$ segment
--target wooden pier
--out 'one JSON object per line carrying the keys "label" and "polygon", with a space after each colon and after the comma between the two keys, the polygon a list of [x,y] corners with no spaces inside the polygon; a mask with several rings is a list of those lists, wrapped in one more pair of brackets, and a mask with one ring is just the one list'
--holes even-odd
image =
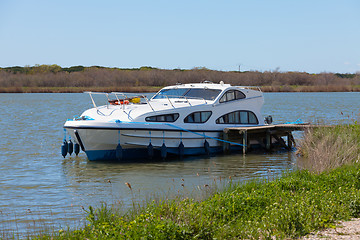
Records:
{"label": "wooden pier", "polygon": [[[249,149],[256,145],[269,151],[275,146],[279,146],[291,150],[293,146],[297,146],[296,145],[294,138],[292,134],[293,131],[302,131],[309,128],[315,127],[314,125],[306,124],[276,124],[272,125],[268,125],[249,127],[239,127],[225,128],[223,134],[223,139],[232,142],[239,143],[243,145],[243,154],[247,153]],[[223,151],[227,154],[230,150],[230,143],[223,143]],[[282,138],[282,137],[286,137],[286,141]]]}

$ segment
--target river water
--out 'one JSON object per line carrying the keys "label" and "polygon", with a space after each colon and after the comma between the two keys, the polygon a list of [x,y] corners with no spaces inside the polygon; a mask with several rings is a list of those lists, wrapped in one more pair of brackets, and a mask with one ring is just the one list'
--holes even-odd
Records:
{"label": "river water", "polygon": [[[296,164],[296,156],[291,152],[265,154],[231,155],[221,155],[209,158],[186,158],[182,160],[150,162],[146,163],[113,163],[89,162],[84,153],[74,156],[63,158],[59,152],[63,137],[63,125],[65,120],[81,113],[92,105],[88,94],[0,94],[0,215],[0,239],[9,233],[21,236],[30,234],[38,229],[56,229],[83,226],[86,215],[85,211],[89,205],[99,206],[103,203],[115,204],[125,210],[131,208],[134,203],[141,203],[156,198],[166,198],[184,194],[198,197],[206,193],[207,185],[214,187],[224,185],[231,176],[232,181],[241,181],[261,177],[271,177],[294,168]],[[265,93],[264,116],[272,115],[275,123],[293,122],[299,119],[304,122],[317,122],[333,124],[359,120],[360,93]],[[127,187],[126,182],[131,184],[132,190]]]}

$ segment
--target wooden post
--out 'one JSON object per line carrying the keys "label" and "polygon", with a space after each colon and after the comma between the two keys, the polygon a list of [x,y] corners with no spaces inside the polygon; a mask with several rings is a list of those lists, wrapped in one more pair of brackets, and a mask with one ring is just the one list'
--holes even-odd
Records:
{"label": "wooden post", "polygon": [[290,132],[287,133],[287,138],[288,148],[291,149],[292,149],[292,133]]}
{"label": "wooden post", "polygon": [[[225,154],[229,154],[230,152],[230,144],[225,142],[223,142],[223,151]],[[223,140],[228,141],[229,137],[228,135],[228,131],[224,131],[223,134]]]}
{"label": "wooden post", "polygon": [[267,130],[266,133],[266,150],[269,151],[271,147],[271,135],[269,130]]}
{"label": "wooden post", "polygon": [[243,130],[242,132],[243,138],[242,145],[243,143],[243,154],[245,155],[247,153],[248,145],[248,141],[247,130]]}

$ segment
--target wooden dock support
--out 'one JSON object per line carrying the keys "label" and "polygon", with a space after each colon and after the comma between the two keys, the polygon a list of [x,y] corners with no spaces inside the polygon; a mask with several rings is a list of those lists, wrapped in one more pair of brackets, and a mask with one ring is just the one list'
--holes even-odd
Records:
{"label": "wooden dock support", "polygon": [[[223,151],[225,154],[229,154],[230,152],[230,143],[223,142]],[[223,133],[223,140],[228,141],[229,141],[229,138],[228,133],[229,132],[225,131]]]}
{"label": "wooden dock support", "polygon": [[[308,124],[280,124],[276,125],[268,125],[249,127],[241,127],[225,128],[224,130],[223,139],[230,142],[241,143],[243,146],[242,150],[243,154],[245,154],[254,147],[259,148],[264,148],[268,151],[270,151],[277,146],[285,149],[290,150],[296,145],[292,133],[294,131],[303,131],[304,129],[314,127]],[[223,149],[224,153],[230,153],[231,144],[223,142]]]}
{"label": "wooden dock support", "polygon": [[243,130],[242,133],[243,137],[242,142],[243,147],[242,145],[243,152],[244,156],[247,152],[248,146],[248,141],[247,130]]}
{"label": "wooden dock support", "polygon": [[288,132],[287,135],[287,144],[289,149],[292,149],[293,141],[293,137],[291,132]]}
{"label": "wooden dock support", "polygon": [[271,147],[271,135],[270,130],[267,130],[266,133],[266,150],[269,151],[270,151]]}

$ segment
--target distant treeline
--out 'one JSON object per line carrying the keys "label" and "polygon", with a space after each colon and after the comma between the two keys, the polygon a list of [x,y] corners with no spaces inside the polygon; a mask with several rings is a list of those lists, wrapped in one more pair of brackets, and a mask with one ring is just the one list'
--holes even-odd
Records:
{"label": "distant treeline", "polygon": [[221,81],[234,85],[259,86],[265,91],[280,91],[284,92],[299,91],[360,91],[360,74],[325,73],[311,74],[304,72],[290,72],[268,71],[263,72],[255,71],[246,71],[242,72],[232,71],[217,71],[204,68],[196,68],[189,70],[178,69],[168,70],[149,67],[145,67],[129,69],[119,68],[112,68],[97,66],[86,67],[82,66],[74,66],[67,68],[63,68],[57,65],[36,65],[21,67],[19,66],[0,68],[0,92],[81,92],[86,90],[99,91],[133,91],[144,92],[155,91],[164,86],[171,85],[178,83],[185,83],[209,81],[217,83]]}

